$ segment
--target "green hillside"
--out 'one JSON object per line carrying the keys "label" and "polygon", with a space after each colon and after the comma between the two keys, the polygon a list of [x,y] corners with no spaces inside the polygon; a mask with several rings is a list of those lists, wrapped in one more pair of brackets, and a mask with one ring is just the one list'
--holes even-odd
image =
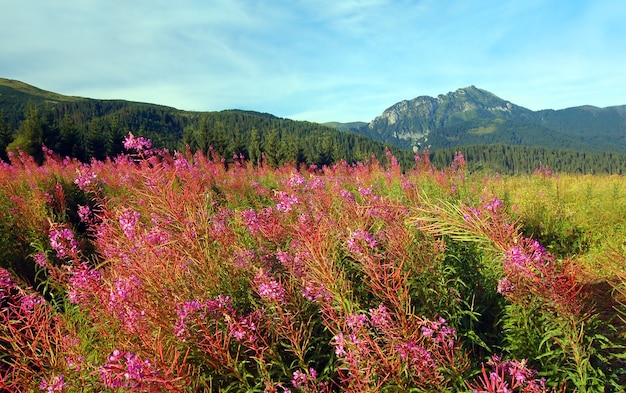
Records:
{"label": "green hillside", "polygon": [[386,110],[367,125],[357,131],[379,141],[390,143],[403,148],[428,147],[432,150],[480,144],[503,144],[552,148],[563,148],[584,151],[609,151],[626,153],[626,106],[599,108],[587,106],[557,110],[532,111],[502,99],[487,91],[472,86],[436,97],[423,96],[397,103]]}
{"label": "green hillside", "polygon": [[[94,158],[100,160],[116,156],[124,151],[122,142],[129,132],[151,139],[155,147],[179,151],[192,150],[223,157],[228,164],[236,156],[255,163],[263,161],[274,167],[289,162],[316,166],[330,165],[341,160],[351,163],[368,160],[374,155],[385,163],[388,147],[398,159],[403,168],[412,167],[414,162],[413,145],[429,150],[431,160],[440,167],[449,165],[458,152],[464,153],[469,169],[505,173],[528,173],[543,165],[561,172],[592,173],[621,173],[626,166],[626,155],[621,149],[624,137],[620,121],[626,111],[621,107],[604,109],[585,107],[567,110],[533,112],[500,99],[487,92],[473,87],[435,98],[425,97],[396,104],[369,124],[364,122],[322,124],[278,118],[272,114],[238,110],[214,112],[192,112],[159,105],[118,100],[104,100],[67,96],[45,91],[21,82],[0,78],[0,158],[8,160],[8,151],[22,150],[42,162],[42,144],[62,156],[69,156],[87,162]],[[593,124],[597,132],[586,132]]]}
{"label": "green hillside", "polygon": [[[17,81],[0,79],[0,145],[0,152],[19,148],[37,157],[42,143],[63,156],[72,156],[84,161],[115,156],[123,151],[122,141],[129,132],[150,138],[156,147],[182,151],[188,146],[191,150],[216,153],[230,161],[236,155],[255,162],[262,161],[263,155],[269,164],[277,166],[287,162],[323,165],[328,165],[342,159],[350,162],[363,161],[374,155],[384,158],[386,146],[359,134],[342,132],[320,124],[279,118],[270,114],[249,111],[231,110],[216,112],[196,112],[184,111],[164,106],[118,100],[102,100],[64,96],[44,91]],[[396,148],[392,148],[402,161],[410,162],[413,156]]]}

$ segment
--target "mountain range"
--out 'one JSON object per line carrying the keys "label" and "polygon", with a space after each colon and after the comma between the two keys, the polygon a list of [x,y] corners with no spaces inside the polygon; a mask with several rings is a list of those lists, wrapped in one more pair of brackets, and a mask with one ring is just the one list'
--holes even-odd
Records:
{"label": "mountain range", "polygon": [[237,156],[256,163],[265,159],[269,165],[281,165],[286,162],[322,166],[344,160],[350,163],[367,160],[374,155],[385,162],[385,150],[389,148],[406,169],[414,163],[414,152],[428,149],[432,161],[439,166],[448,165],[459,150],[466,154],[469,169],[497,171],[501,173],[529,173],[541,165],[548,165],[555,170],[585,173],[622,173],[626,165],[626,106],[603,108],[584,106],[559,110],[532,111],[502,99],[487,91],[471,86],[434,97],[422,96],[394,104],[370,122],[334,123],[321,124],[280,118],[270,114],[251,111],[229,110],[214,112],[192,112],[159,105],[120,100],[106,100],[67,96],[43,90],[19,81],[0,78],[0,159],[7,159],[7,152],[20,149],[42,160],[41,144],[64,156],[72,156],[84,161],[112,157],[123,152],[122,141],[129,132],[150,138],[155,146],[180,151],[187,149],[218,155],[231,162]]}
{"label": "mountain range", "polygon": [[564,148],[583,151],[610,151],[626,153],[626,105],[601,108],[587,105],[559,110],[547,110],[533,111],[500,98],[492,93],[472,85],[437,97],[423,96],[395,103],[380,115],[368,123],[326,123],[339,129],[349,130],[363,134],[375,140],[407,149],[427,147],[431,149],[454,148],[471,145],[496,143],[516,146],[537,146],[555,148]]}

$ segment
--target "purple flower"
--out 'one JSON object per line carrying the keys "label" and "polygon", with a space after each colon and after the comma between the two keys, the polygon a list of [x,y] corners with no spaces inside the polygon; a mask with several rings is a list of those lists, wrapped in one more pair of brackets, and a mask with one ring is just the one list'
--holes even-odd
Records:
{"label": "purple flower", "polygon": [[5,269],[4,268],[0,268],[0,291],[4,291],[9,290],[16,288],[16,286],[11,277],[9,272]]}
{"label": "purple flower", "polygon": [[383,330],[389,327],[391,319],[388,309],[381,303],[377,308],[369,310],[370,314],[371,324],[380,330]]}
{"label": "purple flower", "polygon": [[67,228],[62,225],[52,224],[50,230],[49,229],[50,243],[51,247],[56,251],[56,255],[58,258],[69,257],[75,254],[77,251],[78,242],[75,240],[73,232]]}
{"label": "purple flower", "polygon": [[38,252],[33,255],[33,257],[34,261],[40,266],[44,268],[46,268],[48,265],[47,256],[45,253],[41,252]]}
{"label": "purple flower", "polygon": [[304,298],[310,301],[316,301],[323,300],[327,301],[331,299],[332,295],[328,291],[326,288],[321,285],[307,284],[301,293]]}
{"label": "purple flower", "polygon": [[363,229],[358,229],[353,232],[351,236],[347,241],[346,247],[353,253],[361,253],[365,252],[364,245],[373,250],[378,247],[378,243],[372,234],[367,231]]}
{"label": "purple flower", "polygon": [[122,353],[117,349],[108,357],[108,361],[100,370],[100,377],[105,386],[113,388],[120,388],[143,389],[149,386],[151,378],[159,374],[152,363],[147,358],[143,359],[138,355],[131,352]]}
{"label": "purple flower", "polygon": [[278,199],[279,201],[276,206],[277,211],[286,212],[292,211],[294,206],[300,202],[296,196],[290,195],[283,191],[279,191],[278,194]]}
{"label": "purple flower", "polygon": [[487,210],[495,213],[496,212],[503,206],[503,203],[496,197],[494,197],[493,200],[484,204],[483,208]]}
{"label": "purple flower", "polygon": [[90,268],[86,263],[82,263],[73,269],[72,273],[73,273],[69,280],[69,285],[68,296],[70,301],[74,304],[87,304],[90,300],[96,296],[97,291],[99,291],[102,284],[101,276],[99,272]]}
{"label": "purple flower", "polygon": [[78,186],[80,190],[89,191],[89,186],[91,186],[96,178],[96,174],[92,171],[86,169],[84,170],[79,170],[77,177],[74,179],[74,183]]}
{"label": "purple flower", "polygon": [[245,224],[252,233],[258,232],[261,228],[261,221],[258,216],[255,210],[250,209],[248,210],[244,210],[241,212],[242,218]]}
{"label": "purple flower", "polygon": [[368,324],[368,319],[366,315],[362,314],[351,314],[346,317],[346,322],[348,326],[349,327],[354,331],[364,327]]}
{"label": "purple flower", "polygon": [[121,226],[123,232],[129,239],[133,240],[135,236],[135,230],[140,218],[140,214],[132,209],[126,209],[119,218],[119,222]]}
{"label": "purple flower", "polygon": [[508,279],[504,278],[499,280],[497,288],[497,292],[505,296],[511,294],[515,289],[515,287]]}
{"label": "purple flower", "polygon": [[188,332],[188,328],[187,319],[190,314],[193,314],[200,310],[204,309],[207,306],[196,300],[188,301],[178,305],[176,309],[178,318],[175,324],[175,335],[181,339],[185,343]]}
{"label": "purple flower", "polygon": [[125,149],[128,150],[134,149],[140,152],[151,148],[151,141],[143,137],[136,137],[131,133],[129,133],[124,140],[123,144]]}
{"label": "purple flower", "polygon": [[282,302],[284,299],[285,291],[281,283],[277,281],[272,278],[266,273],[261,269],[256,275],[254,280],[256,286],[256,290],[260,297],[266,300]]}
{"label": "purple flower", "polygon": [[58,392],[62,392],[66,387],[65,379],[63,373],[53,377],[48,381],[44,378],[42,378],[42,382],[39,386],[40,389],[48,393]]}
{"label": "purple flower", "polygon": [[145,315],[145,311],[137,309],[138,298],[140,297],[140,291],[142,286],[142,282],[134,276],[115,279],[113,282],[113,287],[109,293],[108,310],[117,316],[130,332],[136,332],[139,325],[141,325],[141,321]]}
{"label": "purple flower", "polygon": [[335,354],[338,356],[345,356],[347,352],[346,351],[345,346],[347,343],[344,336],[342,332],[339,332],[338,334],[334,336],[331,342],[331,343],[335,348]]}
{"label": "purple flower", "polygon": [[79,216],[80,220],[87,223],[90,222],[91,214],[92,214],[91,210],[89,206],[85,206],[79,205],[78,208],[77,212]]}

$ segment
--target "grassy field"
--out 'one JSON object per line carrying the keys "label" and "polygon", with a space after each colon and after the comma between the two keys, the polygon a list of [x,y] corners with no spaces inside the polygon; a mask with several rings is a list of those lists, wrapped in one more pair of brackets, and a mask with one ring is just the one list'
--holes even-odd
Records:
{"label": "grassy field", "polygon": [[416,156],[415,168],[403,173],[391,155],[385,167],[376,161],[319,168],[269,167],[239,161],[227,168],[219,158],[151,150],[148,141],[127,137],[128,155],[87,165],[54,157],[50,151],[44,165],[36,166],[28,156],[15,156],[0,168],[0,358],[0,390],[20,392],[208,391],[221,392],[462,392],[621,392],[626,382],[625,350],[626,338],[626,180],[619,176],[577,176],[552,173],[544,167],[533,175],[513,177],[467,173],[462,155],[449,168],[435,169],[425,156]]}

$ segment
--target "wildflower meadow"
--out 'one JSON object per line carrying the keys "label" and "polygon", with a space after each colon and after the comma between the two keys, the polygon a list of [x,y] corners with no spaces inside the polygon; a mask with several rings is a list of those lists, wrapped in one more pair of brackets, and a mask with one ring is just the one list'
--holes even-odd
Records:
{"label": "wildflower meadow", "polygon": [[39,166],[26,154],[13,154],[0,170],[0,390],[11,392],[621,392],[626,384],[626,185],[624,177],[554,174],[544,167],[528,177],[468,173],[461,153],[448,168],[434,168],[426,154],[416,154],[414,167],[403,171],[391,154],[354,164],[342,162],[326,167],[271,167],[265,162],[246,162],[241,156],[226,160],[214,153],[170,152],[152,148],[150,141],[130,134],[125,141],[126,154],[89,164],[63,158],[44,148],[45,162]]}

